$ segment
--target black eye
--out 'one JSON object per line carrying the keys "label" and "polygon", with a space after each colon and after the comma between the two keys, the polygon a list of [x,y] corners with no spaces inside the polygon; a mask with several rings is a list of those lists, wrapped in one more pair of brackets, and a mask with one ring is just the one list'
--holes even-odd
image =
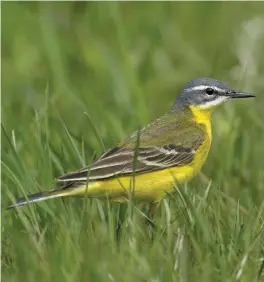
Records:
{"label": "black eye", "polygon": [[211,95],[216,91],[212,88],[206,88],[206,90],[205,90],[208,95]]}

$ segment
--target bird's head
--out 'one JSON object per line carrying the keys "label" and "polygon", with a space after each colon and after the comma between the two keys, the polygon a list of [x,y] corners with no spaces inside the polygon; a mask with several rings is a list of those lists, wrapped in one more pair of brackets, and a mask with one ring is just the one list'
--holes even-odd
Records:
{"label": "bird's head", "polygon": [[199,110],[211,111],[221,104],[229,100],[236,98],[244,98],[255,97],[251,93],[243,92],[233,89],[228,85],[217,80],[209,78],[196,78],[196,79],[189,81],[184,87],[180,93],[177,97],[175,102],[171,110],[180,107],[193,107]]}

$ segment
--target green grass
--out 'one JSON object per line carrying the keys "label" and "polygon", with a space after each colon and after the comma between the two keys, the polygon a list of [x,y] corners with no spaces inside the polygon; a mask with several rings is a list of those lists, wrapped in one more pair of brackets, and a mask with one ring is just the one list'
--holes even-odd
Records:
{"label": "green grass", "polygon": [[[2,5],[2,119],[2,281],[153,281],[263,281],[264,241],[264,145],[264,86],[263,82],[264,70],[264,3],[147,3],[6,3]],[[134,206],[105,203],[89,199],[55,199],[8,212],[4,210],[11,198],[53,187],[55,177],[88,164],[106,148],[110,148],[134,130],[167,111],[184,83],[197,76],[207,76],[223,80],[240,89],[254,92],[258,97],[254,100],[235,101],[224,106],[213,117],[213,145],[202,174],[161,203],[154,220],[158,228],[154,233],[144,222],[148,207],[144,204]],[[116,233],[119,217],[124,220],[118,239]]]}

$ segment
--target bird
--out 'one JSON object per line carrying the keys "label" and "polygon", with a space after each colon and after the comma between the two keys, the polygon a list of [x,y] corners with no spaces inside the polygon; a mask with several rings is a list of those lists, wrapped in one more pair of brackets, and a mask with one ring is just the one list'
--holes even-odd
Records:
{"label": "bird", "polygon": [[54,189],[29,195],[12,201],[8,208],[18,207],[27,204],[54,198],[74,196],[85,196],[115,202],[124,203],[133,197],[136,201],[142,201],[152,203],[158,203],[169,193],[175,191],[175,183],[184,183],[194,177],[201,169],[207,158],[212,143],[211,116],[216,108],[225,102],[234,99],[256,97],[252,94],[233,89],[227,84],[215,79],[203,77],[199,77],[190,81],[185,85],[177,96],[172,106],[167,113],[140,129],[135,131],[116,146],[105,152],[90,165],[77,171],[65,174],[56,179],[59,185]]}

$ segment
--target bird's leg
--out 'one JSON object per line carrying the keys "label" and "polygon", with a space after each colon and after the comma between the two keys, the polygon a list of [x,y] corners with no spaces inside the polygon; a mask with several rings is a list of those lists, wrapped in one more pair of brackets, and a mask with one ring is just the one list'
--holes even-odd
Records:
{"label": "bird's leg", "polygon": [[147,215],[146,224],[149,226],[152,237],[153,240],[153,230],[154,232],[157,228],[157,227],[153,220],[157,210],[158,204],[153,202],[152,202],[149,207],[148,213]]}
{"label": "bird's leg", "polygon": [[116,236],[117,244],[119,244],[121,231],[123,220],[122,221],[119,217],[117,224],[116,232]]}
{"label": "bird's leg", "polygon": [[118,218],[116,230],[116,234],[117,244],[119,244],[121,232],[122,224],[124,223],[125,217],[125,206],[122,204],[120,204],[119,212],[118,214]]}
{"label": "bird's leg", "polygon": [[149,207],[148,213],[148,217],[147,220],[151,222],[152,223],[153,223],[153,219],[155,215],[157,210],[158,204],[154,202],[152,202]]}

